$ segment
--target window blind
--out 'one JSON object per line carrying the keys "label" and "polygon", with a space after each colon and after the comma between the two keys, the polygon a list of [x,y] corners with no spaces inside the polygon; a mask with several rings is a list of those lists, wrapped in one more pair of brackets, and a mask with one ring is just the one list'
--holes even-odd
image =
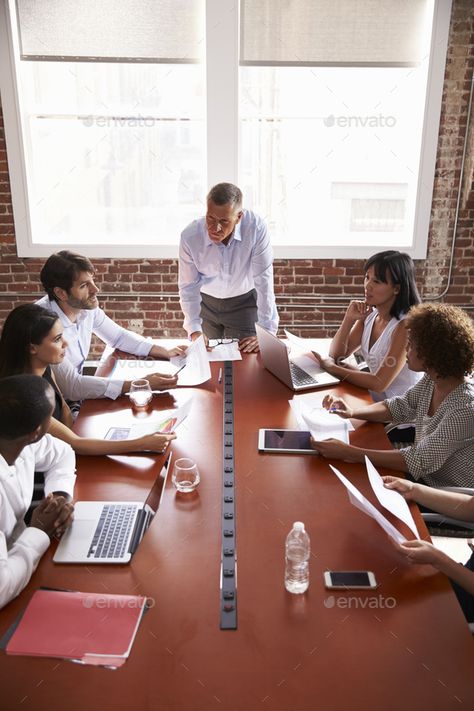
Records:
{"label": "window blind", "polygon": [[204,0],[17,0],[17,7],[21,58],[28,60],[110,61],[176,63],[191,63],[201,61],[205,43],[204,14]]}
{"label": "window blind", "polygon": [[414,66],[420,63],[425,51],[421,38],[431,7],[431,0],[241,0],[241,52],[240,61],[241,65],[276,66],[280,65],[333,66]]}

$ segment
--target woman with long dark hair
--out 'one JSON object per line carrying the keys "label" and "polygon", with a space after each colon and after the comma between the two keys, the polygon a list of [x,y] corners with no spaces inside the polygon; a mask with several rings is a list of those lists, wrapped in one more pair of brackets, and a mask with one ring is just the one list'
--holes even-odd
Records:
{"label": "woman with long dark hair", "polygon": [[51,367],[63,361],[67,344],[63,336],[61,321],[56,314],[35,304],[24,304],[16,308],[10,313],[5,321],[0,340],[0,377],[26,373],[38,375],[48,380],[55,392],[55,405],[49,433],[71,445],[76,453],[88,455],[110,455],[141,451],[162,451],[169,440],[174,439],[175,434],[162,434],[156,433],[135,439],[116,441],[103,440],[80,437],[71,430],[72,422],[71,413],[54,378]]}
{"label": "woman with long dark hair", "polygon": [[[369,390],[374,401],[403,394],[418,381],[421,375],[409,370],[406,361],[407,334],[404,321],[411,307],[421,303],[415,281],[414,263],[408,254],[390,250],[375,254],[364,264],[364,300],[350,302],[342,323],[332,341],[329,358],[314,354],[323,369],[345,381]],[[359,348],[370,371],[366,373],[341,362]]]}

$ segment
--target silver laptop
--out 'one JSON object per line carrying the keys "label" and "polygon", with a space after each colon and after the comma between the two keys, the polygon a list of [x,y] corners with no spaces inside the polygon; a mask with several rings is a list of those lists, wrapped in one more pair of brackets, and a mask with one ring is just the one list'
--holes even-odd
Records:
{"label": "silver laptop", "polygon": [[61,539],[53,559],[57,563],[84,563],[91,564],[128,563],[137,549],[161,502],[164,491],[171,460],[170,453],[144,504],[140,502],[76,502],[73,523]]}
{"label": "silver laptop", "polygon": [[325,387],[339,382],[339,378],[331,375],[322,370],[316,361],[311,373],[291,361],[286,344],[268,331],[257,324],[255,324],[263,365],[268,370],[291,389],[298,392],[320,387]]}

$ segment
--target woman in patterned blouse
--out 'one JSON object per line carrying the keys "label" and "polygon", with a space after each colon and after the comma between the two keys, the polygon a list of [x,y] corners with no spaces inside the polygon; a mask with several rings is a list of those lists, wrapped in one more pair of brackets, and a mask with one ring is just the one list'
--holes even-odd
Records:
{"label": "woman in patterned blouse", "polygon": [[470,377],[474,369],[474,324],[467,314],[457,307],[446,304],[426,303],[413,307],[405,321],[408,332],[407,362],[410,369],[425,374],[420,381],[403,395],[358,408],[351,408],[343,399],[329,395],[324,398],[323,406],[344,418],[353,418],[379,422],[391,421],[396,424],[415,422],[416,435],[413,445],[399,450],[365,450],[334,439],[313,442],[313,447],[324,457],[363,463],[366,453],[375,465],[406,472],[409,478],[435,487],[450,486],[474,487],[474,384]]}

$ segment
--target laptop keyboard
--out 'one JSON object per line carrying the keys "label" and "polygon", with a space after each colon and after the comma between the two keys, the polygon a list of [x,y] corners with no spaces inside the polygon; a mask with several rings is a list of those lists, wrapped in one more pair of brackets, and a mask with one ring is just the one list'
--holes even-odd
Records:
{"label": "laptop keyboard", "polygon": [[293,383],[294,386],[302,386],[306,385],[317,384],[318,382],[314,377],[310,375],[296,364],[290,361],[290,370]]}
{"label": "laptop keyboard", "polygon": [[124,504],[115,504],[111,505],[104,505],[87,557],[92,557],[98,559],[107,559],[122,558],[129,538],[130,531],[135,520],[136,506]]}

